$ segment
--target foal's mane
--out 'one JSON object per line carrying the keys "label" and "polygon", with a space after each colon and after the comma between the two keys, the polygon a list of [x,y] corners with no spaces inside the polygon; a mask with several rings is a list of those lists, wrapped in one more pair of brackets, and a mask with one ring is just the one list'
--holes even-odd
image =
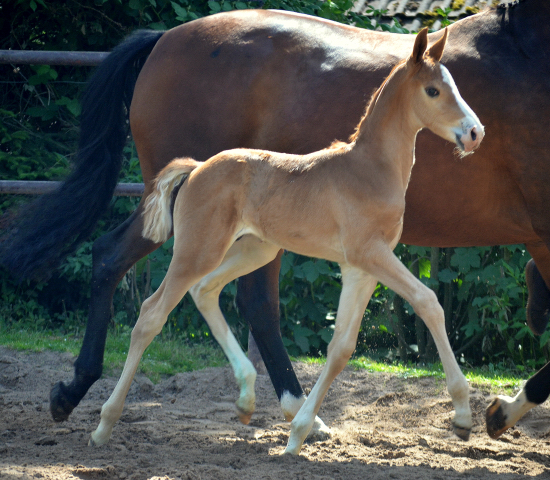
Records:
{"label": "foal's mane", "polygon": [[393,76],[397,69],[398,69],[407,62],[408,58],[406,58],[397,63],[392,69],[379,88],[375,90],[367,104],[365,112],[354,132],[348,139],[348,143],[352,143],[356,141],[359,134],[362,126],[365,120],[369,117],[373,110],[379,98],[381,93],[388,82]]}
{"label": "foal's mane", "polygon": [[383,89],[396,70],[407,61],[407,59],[403,59],[395,65],[379,87],[372,94],[370,99],[365,108],[365,112],[359,122],[355,129],[354,133],[348,138],[348,143],[340,140],[336,140],[331,143],[329,147],[325,148],[328,150],[336,149],[345,147],[356,141],[360,131],[362,125],[367,117],[371,114],[378,99]]}

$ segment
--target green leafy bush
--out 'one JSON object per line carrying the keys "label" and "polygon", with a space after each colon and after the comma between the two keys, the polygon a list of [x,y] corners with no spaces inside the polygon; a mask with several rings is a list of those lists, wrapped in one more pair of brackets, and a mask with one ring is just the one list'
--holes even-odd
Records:
{"label": "green leafy bush", "polygon": [[[447,326],[453,348],[464,363],[500,364],[512,362],[520,368],[538,366],[548,353],[549,332],[535,339],[525,324],[526,293],[523,269],[529,257],[523,246],[445,249],[435,255],[431,249],[400,245],[396,251],[404,263],[437,293],[446,313]],[[381,12],[370,8],[368,17],[352,13],[352,0],[268,0],[261,2],[214,0],[82,0],[78,2],[61,2],[50,0],[18,0],[2,4],[0,12],[0,48],[45,50],[98,51],[110,50],[136,28],[166,29],[213,13],[248,8],[272,8],[295,11],[365,28],[407,33],[398,23],[383,26],[379,22]],[[0,87],[0,179],[55,180],[65,177],[76,148],[79,107],[78,99],[91,69],[86,67],[3,65]],[[34,329],[81,330],[85,326],[91,271],[91,246],[94,239],[121,223],[137,205],[137,198],[115,198],[93,237],[66,261],[47,284],[25,283],[19,286],[4,272],[0,272],[0,321],[5,325],[17,323]],[[338,266],[322,260],[314,260],[287,253],[283,258],[280,280],[281,324],[284,341],[291,355],[323,355],[332,336],[341,286]],[[400,301],[386,287],[378,286],[364,316],[356,351],[380,358],[430,358],[430,340],[409,305]],[[113,312],[113,327],[122,331],[135,321],[143,300],[160,285],[171,258],[172,245],[170,241],[132,267],[116,290]],[[187,296],[169,317],[165,333],[192,340],[210,338],[210,332]],[[221,307],[241,342],[246,343],[247,329],[239,319],[235,301],[236,285],[234,281],[224,289],[220,301]],[[130,142],[124,152],[126,163],[120,181],[141,182],[141,175],[134,145]],[[12,210],[27,199],[3,195],[0,199],[0,220],[8,226]],[[447,23],[448,10],[441,10],[436,13]]]}

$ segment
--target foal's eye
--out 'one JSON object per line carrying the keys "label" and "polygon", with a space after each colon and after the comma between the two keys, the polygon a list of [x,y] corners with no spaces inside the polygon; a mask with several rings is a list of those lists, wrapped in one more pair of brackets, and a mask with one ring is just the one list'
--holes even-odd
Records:
{"label": "foal's eye", "polygon": [[427,87],[425,90],[428,96],[432,98],[434,98],[438,96],[439,94],[439,92],[436,88],[432,87]]}

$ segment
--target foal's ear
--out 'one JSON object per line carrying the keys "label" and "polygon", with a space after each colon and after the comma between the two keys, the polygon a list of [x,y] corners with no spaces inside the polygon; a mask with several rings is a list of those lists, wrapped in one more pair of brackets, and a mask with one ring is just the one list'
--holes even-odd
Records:
{"label": "foal's ear", "polygon": [[434,61],[439,62],[443,54],[447,38],[448,33],[447,31],[447,27],[445,27],[443,36],[439,40],[434,43],[426,53],[426,55],[434,60]]}
{"label": "foal's ear", "polygon": [[420,63],[427,48],[428,42],[427,36],[428,28],[423,28],[417,35],[415,41],[411,58],[414,63]]}

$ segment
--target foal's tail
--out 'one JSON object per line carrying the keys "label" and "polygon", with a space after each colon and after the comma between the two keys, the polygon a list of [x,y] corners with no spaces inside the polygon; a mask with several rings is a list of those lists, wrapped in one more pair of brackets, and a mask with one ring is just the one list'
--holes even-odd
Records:
{"label": "foal's tail", "polygon": [[80,120],[80,136],[79,147],[73,171],[59,189],[43,196],[24,209],[11,235],[2,245],[0,261],[20,278],[46,279],[65,256],[73,252],[82,241],[91,235],[100,216],[107,208],[112,197],[121,168],[123,148],[127,137],[127,117],[125,109],[131,101],[136,77],[136,69],[151,51],[164,32],[143,30],[135,33],[115,48],[99,66],[90,81],[82,99],[82,112]]}
{"label": "foal's tail", "polygon": [[191,172],[201,164],[201,163],[189,158],[176,158],[161,170],[154,183],[154,190],[149,196],[146,201],[143,215],[144,221],[144,225],[142,235],[156,243],[163,243],[169,238],[172,230],[172,213],[171,209],[174,190],[177,188],[177,185],[183,183]]}

